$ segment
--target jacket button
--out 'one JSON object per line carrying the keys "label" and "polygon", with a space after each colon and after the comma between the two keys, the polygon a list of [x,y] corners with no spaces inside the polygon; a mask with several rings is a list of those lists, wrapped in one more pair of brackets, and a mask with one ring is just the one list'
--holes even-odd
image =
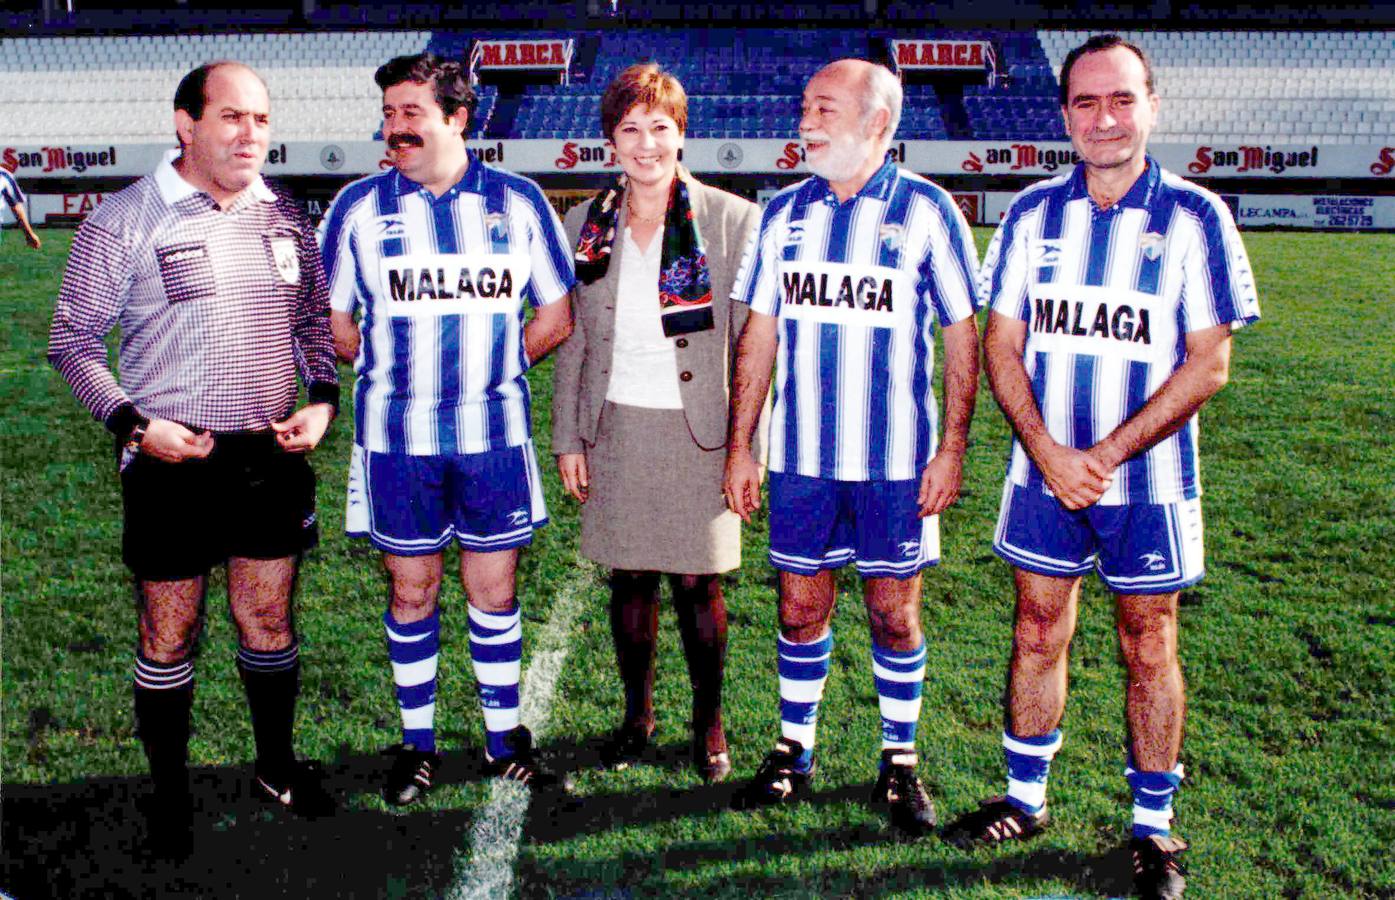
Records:
{"label": "jacket button", "polygon": [[693,375],[691,371],[684,371],[679,375],[681,382],[689,382],[693,379]]}
{"label": "jacket button", "polygon": [[688,347],[688,340],[685,338],[678,338],[675,343],[678,348],[681,349]]}

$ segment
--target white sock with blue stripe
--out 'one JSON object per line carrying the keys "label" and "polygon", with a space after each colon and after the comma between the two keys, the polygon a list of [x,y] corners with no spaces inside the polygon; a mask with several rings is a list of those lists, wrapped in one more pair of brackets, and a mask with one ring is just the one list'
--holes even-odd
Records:
{"label": "white sock with blue stripe", "polygon": [[439,608],[426,618],[412,623],[398,623],[389,610],[383,616],[397,698],[402,718],[403,744],[424,752],[435,752],[434,712],[439,651],[440,615]]}
{"label": "white sock with blue stripe", "polygon": [[1005,730],[1002,739],[1008,772],[1007,800],[1027,814],[1036,816],[1044,809],[1050,764],[1064,741],[1059,728],[1040,736],[1018,737]]}
{"label": "white sock with blue stripe", "polygon": [[469,606],[470,632],[470,649],[486,731],[486,751],[490,759],[497,760],[510,754],[504,738],[520,724],[520,690],[522,646],[521,609],[515,600],[507,613],[491,614]]}
{"label": "white sock with blue stripe", "polygon": [[926,648],[923,642],[912,651],[896,651],[878,645],[874,639],[872,646],[873,669],[881,716],[882,750],[897,749],[914,750],[925,675]]}
{"label": "white sock with blue stripe", "polygon": [[1180,761],[1171,771],[1149,772],[1136,770],[1131,756],[1124,771],[1133,793],[1133,819],[1132,832],[1135,837],[1169,836],[1173,798],[1184,776],[1184,770]]}
{"label": "white sock with blue stripe", "polygon": [[811,765],[819,705],[829,672],[833,638],[830,630],[821,638],[809,643],[797,643],[780,636],[778,640],[778,667],[782,737],[799,742],[805,748],[797,766],[806,772]]}

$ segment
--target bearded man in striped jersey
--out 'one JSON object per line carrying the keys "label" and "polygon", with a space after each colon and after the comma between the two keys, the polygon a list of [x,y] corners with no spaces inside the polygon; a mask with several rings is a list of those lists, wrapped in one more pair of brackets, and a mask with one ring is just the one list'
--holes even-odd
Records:
{"label": "bearded man in striped jersey", "polygon": [[[780,572],[778,661],[782,736],[735,803],[741,809],[795,799],[812,778],[815,724],[832,650],[835,570],[853,561],[862,577],[882,726],[882,752],[873,801],[887,805],[894,826],[918,836],[934,826],[934,807],[916,772],[915,741],[926,655],[920,623],[922,570],[939,562],[938,514],[957,499],[978,374],[974,243],[961,213],[948,192],[886,159],[901,112],[901,84],[886,68],[859,60],[840,60],[819,71],[805,88],[800,131],[811,176],[773,198],[749,249],[733,296],[752,308],[738,348],[725,487],[729,507],[745,518],[759,506],[759,468],[751,452],[751,437],[776,364],[774,406],[770,421],[771,562]],[[932,384],[934,331],[938,321],[944,344],[945,423],[942,442]]]}
{"label": "bearded man in striped jersey", "polygon": [[1067,55],[1061,76],[1061,104],[1068,132],[1081,161],[1071,173],[1031,186],[1015,198],[986,255],[982,286],[992,308],[986,333],[987,365],[994,394],[1016,432],[995,538],[994,550],[1014,567],[1017,603],[1004,736],[1009,792],[962,817],[947,830],[946,839],[963,846],[1031,837],[1047,825],[1046,784],[1050,761],[1061,745],[1069,646],[1083,574],[1094,569],[1115,596],[1120,641],[1128,673],[1129,757],[1125,771],[1134,795],[1131,849],[1138,892],[1145,897],[1181,897],[1185,882],[1178,857],[1187,845],[1171,835],[1172,797],[1180,782],[1184,695],[1178,653],[1178,592],[1203,577],[1203,557],[1196,413],[1227,382],[1232,332],[1260,316],[1250,265],[1230,213],[1219,197],[1162,169],[1145,151],[1159,105],[1146,55],[1114,34],[1093,38]]}

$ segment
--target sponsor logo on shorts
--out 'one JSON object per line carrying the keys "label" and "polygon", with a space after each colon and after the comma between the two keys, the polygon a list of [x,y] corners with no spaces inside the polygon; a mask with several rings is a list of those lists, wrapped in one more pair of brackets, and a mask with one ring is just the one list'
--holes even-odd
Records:
{"label": "sponsor logo on shorts", "polygon": [[520,526],[528,523],[532,520],[530,514],[527,508],[518,508],[508,514],[508,518],[511,525]]}
{"label": "sponsor logo on shorts", "polygon": [[920,541],[916,540],[901,541],[898,546],[903,557],[910,559],[915,557],[919,554],[920,548]]}
{"label": "sponsor logo on shorts", "polygon": [[317,520],[315,513],[310,513],[307,517],[303,519],[301,525],[302,529],[308,529],[314,526]]}
{"label": "sponsor logo on shorts", "polygon": [[1155,572],[1164,570],[1166,567],[1166,558],[1161,552],[1155,551],[1151,551],[1140,556],[1139,558],[1147,570]]}

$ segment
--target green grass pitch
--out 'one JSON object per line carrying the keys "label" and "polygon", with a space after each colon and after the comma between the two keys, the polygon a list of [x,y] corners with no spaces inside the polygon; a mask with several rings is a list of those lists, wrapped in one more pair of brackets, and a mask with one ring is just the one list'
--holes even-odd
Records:
{"label": "green grass pitch", "polygon": [[[490,794],[477,766],[481,740],[459,583],[448,583],[438,724],[448,756],[443,786],[410,815],[391,812],[377,796],[385,746],[399,738],[379,619],[386,589],[375,551],[342,537],[344,474],[351,430],[347,414],[315,455],[323,542],[304,567],[297,600],[305,679],[298,715],[299,751],[326,761],[345,806],[333,820],[306,824],[274,815],[245,797],[253,740],[233,662],[235,640],[219,576],[212,586],[198,673],[192,753],[199,810],[197,856],[182,869],[154,871],[134,857],[145,761],[132,732],[130,669],[136,621],[129,580],[119,561],[119,501],[110,442],[44,361],[48,323],[71,233],[47,230],[42,253],[28,252],[11,231],[0,244],[0,449],[3,453],[3,839],[0,890],[28,897],[432,897],[446,892],[463,865],[475,814]],[[1395,528],[1394,235],[1248,233],[1265,318],[1235,338],[1231,384],[1202,411],[1208,577],[1183,597],[1182,655],[1190,705],[1184,754],[1189,777],[1176,804],[1196,897],[1395,897],[1395,603],[1384,557]],[[805,896],[1090,897],[1126,895],[1123,681],[1107,594],[1088,583],[1072,655],[1065,745],[1052,771],[1053,829],[1027,845],[963,854],[934,838],[903,843],[864,802],[874,774],[879,732],[866,625],[853,578],[842,577],[835,660],[820,724],[821,777],[809,802],[755,815],[726,811],[732,786],[704,787],[686,764],[688,690],[672,612],[664,611],[657,702],[660,718],[654,764],[608,775],[589,770],[596,740],[616,723],[619,700],[599,573],[576,564],[577,511],[545,464],[552,521],[521,560],[526,667],[555,592],[580,578],[585,596],[542,745],[558,766],[577,769],[575,798],[560,807],[530,809],[514,871],[521,896]],[[1009,431],[985,388],[980,394],[962,501],[942,517],[944,564],[926,575],[923,612],[930,658],[919,734],[923,771],[944,819],[1001,790],[1000,703],[1010,636],[1010,572],[989,550]],[[775,605],[763,523],[746,531],[746,565],[726,583],[732,620],[726,716],[738,779],[748,778],[777,733],[774,661]],[[533,372],[540,458],[548,462],[549,363]],[[169,514],[198,529],[205,514],[194,499]]]}

